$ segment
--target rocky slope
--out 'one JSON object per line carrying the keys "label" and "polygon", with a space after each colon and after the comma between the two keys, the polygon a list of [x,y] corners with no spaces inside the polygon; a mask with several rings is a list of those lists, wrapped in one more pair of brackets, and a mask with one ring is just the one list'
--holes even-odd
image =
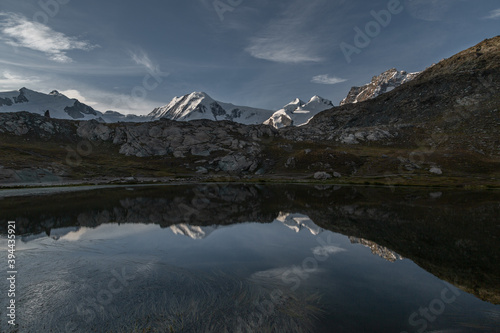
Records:
{"label": "rocky slope", "polygon": [[[262,159],[263,146],[261,141],[276,136],[277,132],[271,127],[262,125],[258,126],[246,125],[228,121],[219,121],[199,120],[188,122],[180,122],[164,119],[153,122],[108,124],[93,120],[78,122],[49,118],[26,112],[0,114],[0,135],[4,137],[2,150],[6,153],[0,158],[0,166],[12,165],[17,161],[21,165],[30,164],[27,159],[19,155],[31,149],[40,150],[32,156],[46,156],[45,162],[37,163],[37,167],[50,166],[58,160],[61,167],[69,170],[72,166],[71,158],[60,158],[58,154],[66,155],[65,151],[71,151],[78,161],[98,151],[92,147],[107,146],[106,151],[99,151],[108,158],[118,155],[125,157],[151,158],[164,157],[165,161],[160,163],[163,169],[168,169],[168,165],[172,163],[178,168],[194,171],[204,174],[209,171],[237,173],[246,172],[254,173],[263,166]],[[4,182],[8,182],[8,175],[13,174],[3,169]],[[57,153],[46,152],[49,149],[55,149]],[[98,163],[105,163],[100,157]],[[11,134],[19,137],[12,139]],[[85,144],[85,148],[78,148]],[[147,159],[140,162],[147,163]]]}
{"label": "rocky slope", "polygon": [[395,156],[397,160],[386,154],[386,169],[388,173],[408,174],[418,172],[422,169],[439,174],[441,167],[459,170],[464,174],[479,172],[479,168],[488,174],[498,168],[500,155],[500,139],[498,135],[500,128],[500,36],[485,41],[429,68],[413,80],[381,96],[361,103],[349,104],[319,113],[306,125],[292,129],[286,128],[279,131],[282,136],[292,141],[306,141],[325,142],[339,146],[375,147],[401,149],[401,154]]}
{"label": "rocky slope", "polygon": [[372,78],[371,82],[360,87],[352,87],[347,96],[340,104],[341,106],[346,104],[362,102],[376,97],[384,93],[391,91],[397,87],[416,78],[419,73],[408,73],[404,71],[399,71],[394,68],[384,72],[381,74]]}

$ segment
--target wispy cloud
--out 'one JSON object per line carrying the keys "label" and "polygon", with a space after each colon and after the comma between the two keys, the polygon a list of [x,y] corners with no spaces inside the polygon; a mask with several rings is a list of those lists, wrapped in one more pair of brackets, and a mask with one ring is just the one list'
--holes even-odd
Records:
{"label": "wispy cloud", "polygon": [[31,86],[36,83],[41,81],[38,77],[32,76],[27,77],[15,74],[9,71],[5,71],[0,74],[0,90],[16,90],[24,86]]}
{"label": "wispy cloud", "polygon": [[498,9],[496,9],[489,12],[489,13],[490,14],[485,17],[483,18],[488,19],[500,19],[500,8]]}
{"label": "wispy cloud", "polygon": [[281,39],[277,36],[271,36],[273,37],[255,38],[251,39],[251,43],[246,49],[247,52],[255,58],[284,63],[318,62],[320,62],[322,59],[314,54],[306,45],[298,45],[296,41],[292,40]]}
{"label": "wispy cloud", "polygon": [[313,2],[302,0],[295,0],[280,16],[265,27],[256,37],[250,38],[250,43],[244,50],[255,58],[267,60],[275,62],[286,63],[319,62],[323,60],[318,54],[318,48],[321,43],[314,35],[307,33],[310,31],[309,27],[313,19],[318,7],[322,1]]}
{"label": "wispy cloud", "polygon": [[133,51],[129,51],[130,56],[133,61],[138,65],[144,66],[144,67],[150,71],[154,71],[157,67],[151,60],[144,50],[139,50],[135,52]]}
{"label": "wispy cloud", "polygon": [[313,77],[311,81],[311,82],[320,84],[324,84],[331,85],[336,84],[347,81],[347,79],[344,79],[333,76],[329,76],[328,74],[321,74],[323,75],[318,75]]}
{"label": "wispy cloud", "polygon": [[67,51],[74,50],[81,50],[88,51],[94,49],[98,45],[93,45],[87,41],[81,41],[74,37],[70,37],[60,32],[54,31],[49,27],[38,22],[33,22],[29,20],[24,16],[19,14],[0,12],[0,40],[2,40],[7,44],[16,47],[21,47],[45,53],[50,60],[61,63],[69,63],[73,61],[67,54]]}
{"label": "wispy cloud", "polygon": [[160,77],[165,77],[171,75],[167,72],[162,72],[159,65],[151,60],[147,53],[144,50],[140,49],[136,50],[138,51],[133,51],[129,50],[128,52],[129,54],[131,59],[138,65],[142,66],[150,73],[154,75],[156,75]]}

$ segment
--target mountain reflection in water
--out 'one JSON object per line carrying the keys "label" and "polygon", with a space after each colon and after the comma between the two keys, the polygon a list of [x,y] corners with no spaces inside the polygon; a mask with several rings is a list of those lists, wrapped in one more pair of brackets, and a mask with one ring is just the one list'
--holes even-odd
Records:
{"label": "mountain reflection in water", "polygon": [[459,296],[432,321],[425,321],[426,330],[454,329],[460,332],[492,332],[500,325],[500,302],[499,241],[500,192],[431,191],[399,188],[394,193],[385,188],[233,185],[210,185],[124,188],[35,197],[11,197],[0,200],[2,247],[5,242],[6,220],[15,220],[19,238],[20,291],[18,313],[21,332],[43,327],[56,332],[120,331],[227,332],[239,331],[272,332],[386,332],[417,331],[425,325],[421,316],[408,320],[414,312],[426,307],[442,294]]}

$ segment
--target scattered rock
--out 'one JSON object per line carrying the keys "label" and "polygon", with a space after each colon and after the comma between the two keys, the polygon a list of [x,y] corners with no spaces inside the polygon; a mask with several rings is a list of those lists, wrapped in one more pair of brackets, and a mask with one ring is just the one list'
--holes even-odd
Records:
{"label": "scattered rock", "polygon": [[207,174],[208,172],[208,170],[206,168],[202,167],[197,167],[196,169],[196,173],[203,174]]}
{"label": "scattered rock", "polygon": [[441,169],[439,167],[433,166],[435,167],[431,167],[429,171],[434,174],[441,175],[443,173]]}
{"label": "scattered rock", "polygon": [[314,179],[319,180],[325,180],[333,178],[331,177],[333,176],[325,172],[316,172],[314,175]]}
{"label": "scattered rock", "polygon": [[174,151],[173,156],[176,158],[185,158],[185,156],[183,152],[181,151]]}
{"label": "scattered rock", "polygon": [[433,192],[428,195],[433,199],[437,199],[440,198],[443,194],[442,192]]}
{"label": "scattered rock", "polygon": [[286,163],[285,162],[285,167],[288,168],[295,168],[296,164],[296,160],[295,157],[289,157]]}

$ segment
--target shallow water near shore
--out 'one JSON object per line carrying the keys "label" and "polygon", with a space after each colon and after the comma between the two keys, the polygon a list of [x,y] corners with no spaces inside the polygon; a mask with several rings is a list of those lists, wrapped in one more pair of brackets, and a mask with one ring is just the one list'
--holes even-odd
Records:
{"label": "shallow water near shore", "polygon": [[[500,326],[500,245],[500,193],[493,191],[462,191],[325,186],[212,184],[175,186],[131,187],[29,197],[11,197],[0,200],[0,247],[7,249],[7,221],[16,221],[16,328],[8,326],[6,312],[7,299],[2,297],[1,332],[96,332],[432,332],[496,332]],[[7,282],[2,278],[2,292],[8,290]]]}

